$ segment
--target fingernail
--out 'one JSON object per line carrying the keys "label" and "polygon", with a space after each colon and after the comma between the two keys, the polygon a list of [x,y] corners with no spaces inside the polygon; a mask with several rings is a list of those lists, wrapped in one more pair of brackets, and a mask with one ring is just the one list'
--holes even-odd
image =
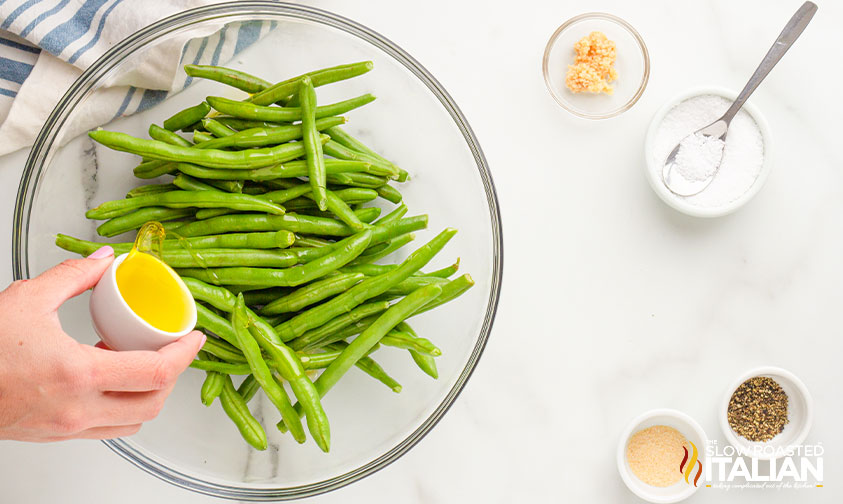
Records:
{"label": "fingernail", "polygon": [[109,257],[114,255],[114,249],[110,246],[107,245],[100,248],[93,253],[88,256],[89,259],[100,259]]}
{"label": "fingernail", "polygon": [[202,337],[201,341],[200,348],[204,346],[204,345],[207,340],[207,336],[203,334]]}

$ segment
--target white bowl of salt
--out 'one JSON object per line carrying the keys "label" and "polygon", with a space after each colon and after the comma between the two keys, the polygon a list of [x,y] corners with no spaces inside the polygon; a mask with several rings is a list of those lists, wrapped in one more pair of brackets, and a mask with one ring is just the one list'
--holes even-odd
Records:
{"label": "white bowl of salt", "polygon": [[[733,212],[747,203],[763,186],[771,169],[771,135],[768,124],[758,109],[750,102],[746,103],[731,122],[726,138],[720,167],[709,186],[699,193],[692,196],[680,196],[670,191],[662,179],[662,168],[667,157],[673,148],[688,135],[718,119],[728,108],[738,94],[725,88],[707,87],[689,90],[669,101],[655,114],[647,133],[645,144],[646,176],[652,188],[663,201],[680,212],[697,217],[719,217]],[[692,167],[705,164],[706,160],[701,158],[698,163],[688,163]],[[697,155],[705,157],[706,152],[702,151]]]}

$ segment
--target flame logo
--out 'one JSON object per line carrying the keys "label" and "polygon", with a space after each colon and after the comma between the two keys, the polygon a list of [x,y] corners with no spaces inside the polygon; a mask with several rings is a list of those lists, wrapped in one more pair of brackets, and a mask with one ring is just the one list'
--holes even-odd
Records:
{"label": "flame logo", "polygon": [[696,462],[697,472],[693,480],[693,484],[696,488],[699,479],[702,473],[702,467],[701,463],[698,459],[698,451],[694,443],[689,441],[693,451],[689,454],[688,448],[683,446],[684,452],[684,456],[679,467],[680,473],[683,473],[686,483],[691,484],[689,479]]}

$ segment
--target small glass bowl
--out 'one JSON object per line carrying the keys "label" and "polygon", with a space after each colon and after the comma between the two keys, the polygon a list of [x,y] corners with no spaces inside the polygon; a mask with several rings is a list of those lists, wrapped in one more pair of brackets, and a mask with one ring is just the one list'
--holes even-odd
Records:
{"label": "small glass bowl", "polygon": [[[631,25],[622,19],[608,13],[586,13],[574,17],[564,22],[551,36],[545,49],[542,63],[544,79],[549,91],[558,104],[574,115],[589,119],[604,119],[616,116],[631,108],[643,94],[648,82],[650,70],[649,52],[641,36]],[[593,31],[600,31],[617,44],[617,59],[615,63],[619,78],[611,83],[614,89],[613,95],[587,93],[573,93],[565,86],[565,77],[568,65],[573,63],[575,54],[573,49],[575,42]]]}

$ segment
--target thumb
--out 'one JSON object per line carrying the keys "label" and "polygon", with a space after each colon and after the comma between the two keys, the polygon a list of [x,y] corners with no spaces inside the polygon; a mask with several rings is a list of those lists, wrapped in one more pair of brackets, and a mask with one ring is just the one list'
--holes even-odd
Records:
{"label": "thumb", "polygon": [[108,245],[102,247],[85,259],[77,259],[67,260],[46,271],[28,282],[27,286],[36,298],[43,303],[51,310],[56,309],[65,301],[80,294],[96,284],[113,261],[114,257],[114,250]]}

